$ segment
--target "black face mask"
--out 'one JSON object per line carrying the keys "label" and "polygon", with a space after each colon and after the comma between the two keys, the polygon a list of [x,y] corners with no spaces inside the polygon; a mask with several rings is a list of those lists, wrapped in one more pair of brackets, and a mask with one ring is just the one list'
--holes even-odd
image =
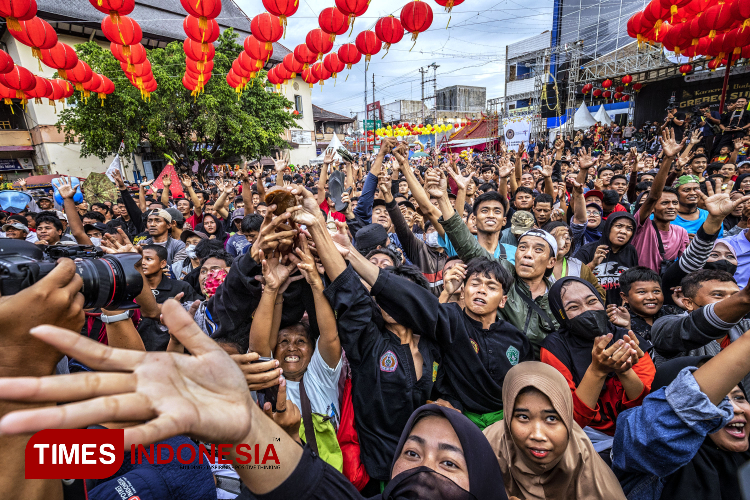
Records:
{"label": "black face mask", "polygon": [[708,263],[708,262],[704,264],[704,269],[710,269],[723,271],[727,272],[731,275],[734,275],[737,269],[737,264],[734,264],[725,259],[720,260]]}
{"label": "black face mask", "polygon": [[567,322],[567,326],[573,335],[586,340],[594,340],[597,336],[607,335],[609,329],[608,324],[608,317],[605,310],[594,310],[592,311],[586,311]]}
{"label": "black face mask", "polygon": [[405,471],[399,474],[391,480],[382,495],[383,500],[476,500],[476,497],[448,478],[430,468],[422,466]]}

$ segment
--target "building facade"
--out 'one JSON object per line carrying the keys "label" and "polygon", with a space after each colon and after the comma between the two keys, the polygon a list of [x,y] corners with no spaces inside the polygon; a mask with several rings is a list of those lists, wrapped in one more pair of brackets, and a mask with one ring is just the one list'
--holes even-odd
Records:
{"label": "building facade", "polygon": [[[16,102],[11,113],[10,106],[0,105],[0,174],[7,180],[23,178],[31,174],[64,174],[85,177],[91,172],[104,172],[113,158],[102,161],[95,157],[80,158],[81,145],[77,143],[64,145],[64,134],[57,131],[58,114],[64,105],[51,106],[45,98],[42,105],[29,101],[24,109]],[[88,0],[37,0],[38,16],[47,21],[54,27],[60,41],[73,46],[93,40],[108,49],[110,44],[101,30],[102,13],[93,8]],[[134,10],[129,16],[138,22],[143,32],[142,44],[149,49],[165,47],[170,42],[184,40],[183,21],[187,14],[178,0],[136,0]],[[309,87],[299,77],[281,90],[300,113],[299,127],[286,132],[286,139],[292,148],[292,162],[306,160],[315,156],[314,127]],[[16,63],[43,77],[51,78],[56,71],[42,64],[40,71],[38,61],[33,57],[31,48],[15,41],[3,23],[0,32],[0,48],[8,52]],[[139,175],[150,177],[158,174],[165,164],[164,159],[152,154],[146,142],[136,155],[124,159],[126,177],[133,181],[136,171]],[[221,14],[217,20],[221,29],[234,28],[240,42],[249,35],[249,22],[241,10],[232,2],[223,2]],[[290,51],[281,44],[274,43],[273,54],[265,67],[269,68],[283,59]]]}
{"label": "building facade", "polygon": [[327,147],[332,139],[334,134],[338,135],[339,140],[343,143],[347,142],[347,137],[351,137],[353,133],[355,118],[341,115],[326,110],[318,106],[312,105],[315,126],[315,139],[317,144],[317,148],[322,151]]}
{"label": "building facade", "polygon": [[436,105],[437,111],[447,113],[446,117],[452,113],[474,114],[483,112],[486,108],[486,88],[460,85],[450,86],[436,90]]}

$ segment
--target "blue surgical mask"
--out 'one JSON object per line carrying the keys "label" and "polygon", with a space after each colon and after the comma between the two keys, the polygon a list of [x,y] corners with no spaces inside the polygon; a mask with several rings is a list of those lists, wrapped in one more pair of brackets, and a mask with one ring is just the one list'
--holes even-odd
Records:
{"label": "blue surgical mask", "polygon": [[441,246],[438,242],[438,234],[435,230],[435,232],[428,233],[424,235],[424,241],[427,246],[434,248],[438,248]]}
{"label": "blue surgical mask", "polygon": [[92,237],[90,238],[92,245],[99,247],[101,246],[101,240],[100,238],[96,238]]}
{"label": "blue surgical mask", "polygon": [[197,256],[195,249],[196,249],[196,245],[190,245],[186,246],[186,251],[187,255],[190,259],[194,259],[198,257]]}

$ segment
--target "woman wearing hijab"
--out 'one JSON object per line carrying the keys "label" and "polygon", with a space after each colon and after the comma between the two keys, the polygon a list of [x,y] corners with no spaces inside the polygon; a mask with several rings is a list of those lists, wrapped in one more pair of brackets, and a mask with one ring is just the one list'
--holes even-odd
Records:
{"label": "woman wearing hijab", "polygon": [[212,214],[206,213],[201,224],[198,224],[195,230],[207,234],[210,239],[216,239],[224,243],[226,242],[228,235],[226,232],[222,221]]}
{"label": "woman wearing hijab", "polygon": [[636,224],[635,218],[629,212],[614,212],[606,220],[601,238],[595,242],[585,245],[576,252],[575,257],[589,266],[601,285],[606,291],[606,304],[621,305],[619,277],[625,270],[638,264],[638,257],[636,249],[631,243],[635,234]]}
{"label": "woman wearing hijab", "polygon": [[595,286],[604,299],[605,294],[605,290],[602,288],[597,279],[589,268],[579,260],[569,256],[571,251],[572,235],[571,229],[563,221],[550,221],[542,228],[551,234],[557,240],[558,248],[556,263],[552,273],[549,278],[551,282],[566,276],[575,276],[580,277],[588,281]]}
{"label": "woman wearing hijab", "polygon": [[[744,203],[740,203],[724,220],[723,227],[725,232],[723,236],[731,236],[731,234],[725,233],[735,227],[741,221]],[[730,198],[732,201],[736,201],[744,196],[744,191],[735,190],[730,194]],[[745,184],[750,183],[750,174],[744,174],[739,177],[745,177]],[[750,186],[746,191],[750,194]]]}
{"label": "woman wearing hijab", "polygon": [[656,368],[647,352],[652,345],[640,336],[610,323],[600,295],[590,283],[577,277],[565,277],[554,283],[549,292],[550,309],[562,328],[547,336],[541,348],[541,361],[554,367],[564,376],[572,393],[575,421],[581,426],[592,441],[596,450],[607,458],[615,430],[617,415],[626,409],[638,406],[649,392]]}
{"label": "woman wearing hijab", "polygon": [[681,357],[667,362],[661,365],[654,380],[654,392],[644,399],[642,406],[623,413],[618,420],[613,449],[613,468],[629,500],[683,500],[697,498],[704,500],[735,500],[742,498],[737,469],[750,459],[748,448],[748,419],[750,415],[750,405],[740,381],[750,370],[750,336],[745,335],[714,357]]}
{"label": "woman wearing hijab", "polygon": [[497,457],[508,496],[531,500],[613,500],[626,499],[613,472],[596,452],[591,442],[574,418],[574,402],[565,378],[554,368],[541,362],[524,362],[512,368],[507,375],[502,389],[506,412],[505,419],[486,428],[484,433]]}

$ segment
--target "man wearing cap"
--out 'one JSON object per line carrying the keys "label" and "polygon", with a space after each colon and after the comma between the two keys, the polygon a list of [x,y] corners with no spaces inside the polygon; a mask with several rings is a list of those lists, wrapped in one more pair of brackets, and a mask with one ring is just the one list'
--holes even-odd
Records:
{"label": "man wearing cap", "polygon": [[[675,220],[671,223],[685,229],[690,237],[694,236],[706,220],[709,214],[707,210],[698,208],[699,195],[700,191],[700,180],[697,176],[691,175],[683,175],[677,179],[674,185],[677,190],[678,200],[677,214]],[[723,238],[723,224],[718,234],[718,238]]]}
{"label": "man wearing cap", "polygon": [[101,241],[104,235],[107,231],[108,227],[107,225],[100,222],[96,222],[98,223],[84,225],[83,229],[85,233],[88,237],[92,245],[97,246],[101,246]]}
{"label": "man wearing cap", "polygon": [[172,218],[170,233],[171,237],[175,239],[180,239],[184,227],[185,221],[184,215],[175,207],[165,208],[165,212],[169,213]]}
{"label": "man wearing cap", "polygon": [[2,229],[5,233],[5,238],[13,239],[26,240],[29,233],[28,227],[21,223],[16,221],[11,221],[13,222],[3,225]]}
{"label": "man wearing cap", "polygon": [[198,231],[194,231],[191,229],[184,229],[181,234],[180,239],[186,246],[186,252],[187,256],[184,260],[174,262],[171,268],[172,276],[176,279],[182,279],[195,269],[200,268],[200,258],[198,258],[196,251],[196,246],[203,240],[207,240],[210,238],[205,233]]}
{"label": "man wearing cap", "polygon": [[511,219],[511,226],[503,230],[500,240],[501,243],[517,247],[518,243],[518,237],[533,227],[535,220],[533,215],[531,212],[523,210],[517,210],[513,215]]}
{"label": "man wearing cap", "polygon": [[170,213],[163,209],[152,212],[148,217],[147,222],[147,230],[150,237],[143,241],[142,245],[158,245],[164,247],[167,251],[166,266],[171,266],[175,261],[180,262],[187,256],[185,243],[178,239],[172,238],[170,233],[172,228],[172,217]]}
{"label": "man wearing cap", "polygon": [[49,197],[43,196],[36,200],[37,205],[41,211],[54,210],[54,206],[53,202]]}

